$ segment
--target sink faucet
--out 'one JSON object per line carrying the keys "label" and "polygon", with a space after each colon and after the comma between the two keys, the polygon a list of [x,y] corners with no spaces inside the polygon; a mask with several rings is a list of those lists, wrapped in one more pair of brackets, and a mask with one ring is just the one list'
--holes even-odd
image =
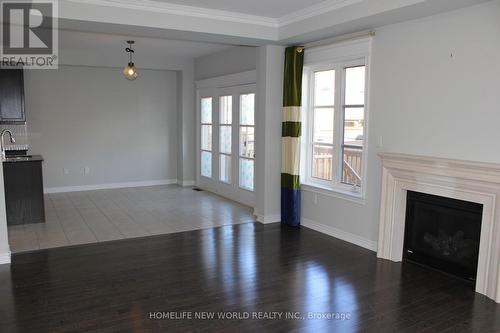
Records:
{"label": "sink faucet", "polygon": [[5,129],[1,131],[0,136],[0,145],[2,158],[5,158],[5,149],[4,138],[5,134],[9,134],[10,140],[11,143],[14,144],[16,142],[14,137],[11,131],[7,129]]}

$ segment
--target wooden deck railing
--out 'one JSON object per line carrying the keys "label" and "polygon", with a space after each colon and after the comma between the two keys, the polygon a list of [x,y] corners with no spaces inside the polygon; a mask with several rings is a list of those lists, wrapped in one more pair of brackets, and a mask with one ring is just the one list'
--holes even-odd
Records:
{"label": "wooden deck railing", "polygon": [[[342,178],[341,182],[348,184],[356,185],[360,186],[362,182],[362,147],[344,145]],[[313,163],[314,168],[313,173],[314,176],[322,179],[331,180],[332,178],[332,155],[327,153],[319,153],[314,156],[315,163]]]}
{"label": "wooden deck railing", "polygon": [[344,145],[343,163],[344,167],[343,166],[342,182],[348,184],[356,185],[361,186],[362,180],[361,176],[362,172],[362,147],[356,146],[352,146]]}
{"label": "wooden deck railing", "polygon": [[321,179],[330,180],[332,179],[332,155],[330,154],[317,154],[315,155],[314,156],[314,161],[313,165],[314,169],[312,175],[313,173],[313,176]]}

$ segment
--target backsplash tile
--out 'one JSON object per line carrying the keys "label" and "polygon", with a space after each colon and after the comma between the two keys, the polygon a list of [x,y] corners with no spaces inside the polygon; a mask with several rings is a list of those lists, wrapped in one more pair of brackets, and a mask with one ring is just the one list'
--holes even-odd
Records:
{"label": "backsplash tile", "polygon": [[26,123],[21,125],[0,125],[0,131],[6,129],[10,130],[12,132],[16,142],[15,144],[11,144],[7,136],[4,141],[6,149],[9,150],[20,150],[29,149],[29,140],[27,127]]}

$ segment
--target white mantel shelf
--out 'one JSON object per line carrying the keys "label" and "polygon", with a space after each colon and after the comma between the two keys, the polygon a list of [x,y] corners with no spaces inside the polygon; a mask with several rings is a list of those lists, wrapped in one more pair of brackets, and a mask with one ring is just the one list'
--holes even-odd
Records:
{"label": "white mantel shelf", "polygon": [[476,282],[476,291],[500,303],[500,212],[495,208],[500,207],[500,164],[446,159],[433,157],[393,153],[381,153],[383,171],[381,199],[379,237],[377,257],[398,262],[402,260],[403,250],[407,191],[412,191],[425,193],[482,204],[483,208],[478,268]]}

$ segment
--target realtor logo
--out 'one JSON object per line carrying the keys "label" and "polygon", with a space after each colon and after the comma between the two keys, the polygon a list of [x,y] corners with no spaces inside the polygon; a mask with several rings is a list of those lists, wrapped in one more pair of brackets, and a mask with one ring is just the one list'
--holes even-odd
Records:
{"label": "realtor logo", "polygon": [[0,58],[0,68],[20,68],[55,69],[58,65],[58,34],[57,19],[58,9],[56,0],[20,0],[16,1],[6,0],[0,0],[1,4],[1,16],[2,22]]}

